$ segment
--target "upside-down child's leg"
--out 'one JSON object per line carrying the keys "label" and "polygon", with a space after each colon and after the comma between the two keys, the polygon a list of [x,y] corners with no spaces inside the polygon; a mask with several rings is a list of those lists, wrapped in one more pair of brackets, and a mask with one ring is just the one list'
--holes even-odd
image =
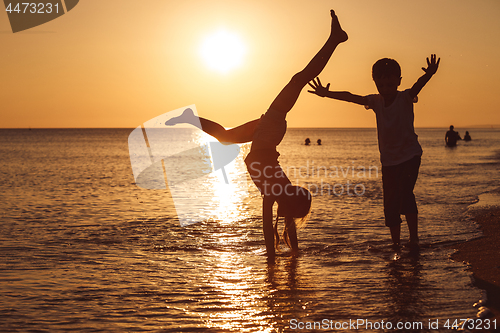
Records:
{"label": "upside-down child's leg", "polygon": [[[256,119],[242,125],[226,130],[225,134],[226,140],[225,142],[223,139],[218,141],[224,142],[237,143],[243,143],[252,141],[254,133],[261,119]],[[202,124],[202,127],[206,126]]]}
{"label": "upside-down child's leg", "polygon": [[198,122],[201,126],[201,130],[215,138],[222,143],[243,143],[252,141],[252,138],[260,119],[256,119],[231,129],[227,130],[221,125],[205,118],[195,116],[191,109],[186,109],[181,116],[172,118],[165,123],[168,127],[177,124],[187,123],[197,127],[198,127]]}
{"label": "upside-down child's leg", "polygon": [[331,15],[332,19],[330,36],[325,44],[302,71],[294,75],[291,80],[283,89],[272,103],[270,109],[286,113],[291,110],[304,86],[310,81],[319,75],[326,65],[337,46],[348,39],[347,34],[342,29],[338,20],[338,19],[333,10],[331,10]]}
{"label": "upside-down child's leg", "polygon": [[214,137],[222,143],[243,143],[252,141],[253,135],[258,124],[261,119],[256,119],[231,129],[227,130],[219,124],[210,120],[200,117],[199,120],[202,127],[201,129],[206,133]]}

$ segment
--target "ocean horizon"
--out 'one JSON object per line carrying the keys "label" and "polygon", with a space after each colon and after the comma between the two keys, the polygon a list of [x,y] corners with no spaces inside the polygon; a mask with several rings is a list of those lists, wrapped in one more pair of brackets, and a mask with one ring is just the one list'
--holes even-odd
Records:
{"label": "ocean horizon", "polygon": [[[133,129],[0,129],[0,182],[1,186],[0,263],[0,328],[3,332],[36,331],[120,332],[125,331],[198,332],[288,332],[319,323],[331,325],[357,321],[365,331],[380,331],[382,322],[422,332],[448,331],[445,323],[476,316],[472,304],[485,297],[484,291],[473,286],[466,265],[450,259],[453,244],[480,237],[481,232],[471,220],[470,210],[487,194],[488,201],[499,191],[500,129],[469,127],[472,141],[461,141],[456,148],[447,148],[444,142],[445,128],[415,128],[424,152],[415,192],[419,208],[421,252],[414,256],[405,247],[400,254],[393,251],[383,217],[381,172],[375,128],[290,128],[278,148],[281,164],[293,183],[309,188],[313,195],[312,213],[306,226],[298,232],[300,254],[294,257],[282,243],[275,265],[267,265],[262,229],[260,193],[250,181],[245,188],[228,189],[221,184],[222,170],[215,170],[180,190],[142,188],[136,185],[129,154],[128,137]],[[179,224],[177,200],[210,192],[211,196],[190,207],[203,220],[185,227]],[[238,159],[224,170],[230,180],[245,175],[240,162],[248,150],[248,144],[240,147]],[[194,130],[166,138],[172,147],[182,147],[188,136],[195,140],[201,135]],[[181,156],[177,162],[181,174],[188,157]],[[408,238],[407,227],[402,225],[402,238]],[[437,321],[440,325],[438,331],[430,326]],[[310,138],[312,145],[304,145],[305,138]]]}

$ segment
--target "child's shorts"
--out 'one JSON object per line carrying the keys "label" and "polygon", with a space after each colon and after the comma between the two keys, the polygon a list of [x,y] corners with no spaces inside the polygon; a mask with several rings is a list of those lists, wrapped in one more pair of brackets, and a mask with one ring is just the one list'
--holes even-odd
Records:
{"label": "child's shorts", "polygon": [[382,166],[383,196],[384,205],[385,225],[389,227],[397,226],[402,223],[400,215],[414,214],[418,214],[418,211],[413,190],[418,177],[419,168],[421,163],[421,156],[416,156],[411,159],[398,165],[390,166]]}
{"label": "child's shorts", "polygon": [[270,149],[262,149],[260,150],[252,150],[245,159],[247,169],[253,181],[260,191],[262,195],[267,196],[279,197],[284,193],[286,193],[286,186],[291,185],[291,183],[279,164],[278,160],[279,154],[276,150]]}

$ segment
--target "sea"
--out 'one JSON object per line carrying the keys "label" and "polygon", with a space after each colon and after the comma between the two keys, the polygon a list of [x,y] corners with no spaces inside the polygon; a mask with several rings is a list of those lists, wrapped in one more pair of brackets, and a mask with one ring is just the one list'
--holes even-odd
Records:
{"label": "sea", "polygon": [[[312,210],[306,226],[298,231],[300,253],[295,255],[282,243],[274,264],[267,261],[262,230],[262,200],[257,189],[247,177],[241,162],[248,150],[248,144],[235,147],[238,157],[220,160],[212,151],[212,169],[200,175],[187,174],[175,185],[175,180],[197,155],[184,155],[168,148],[207,142],[195,129],[184,129],[176,135],[169,135],[163,159],[171,161],[168,168],[163,164],[162,186],[156,187],[137,181],[130,139],[132,129],[0,129],[0,332],[296,332],[347,331],[388,332],[400,329],[407,332],[446,332],[461,319],[474,318],[477,311],[472,305],[487,296],[484,291],[475,287],[466,263],[452,261],[450,257],[457,243],[480,237],[482,233],[471,219],[473,209],[486,197],[489,205],[497,205],[500,180],[500,128],[468,128],[473,140],[459,142],[457,147],[447,148],[444,142],[446,128],[416,128],[424,153],[415,192],[419,209],[420,252],[393,250],[383,216],[382,177],[375,129],[310,129],[290,128],[279,147],[280,163],[294,184],[306,187],[313,193]],[[404,221],[402,227],[403,245],[409,236]]]}

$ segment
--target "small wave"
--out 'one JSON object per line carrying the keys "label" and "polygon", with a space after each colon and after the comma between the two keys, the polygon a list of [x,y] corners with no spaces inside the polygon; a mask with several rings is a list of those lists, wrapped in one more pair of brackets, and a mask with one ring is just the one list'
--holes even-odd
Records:
{"label": "small wave", "polygon": [[478,200],[474,203],[470,205],[467,209],[469,211],[484,210],[489,209],[500,208],[500,189],[497,189],[492,191],[483,193],[479,195]]}

